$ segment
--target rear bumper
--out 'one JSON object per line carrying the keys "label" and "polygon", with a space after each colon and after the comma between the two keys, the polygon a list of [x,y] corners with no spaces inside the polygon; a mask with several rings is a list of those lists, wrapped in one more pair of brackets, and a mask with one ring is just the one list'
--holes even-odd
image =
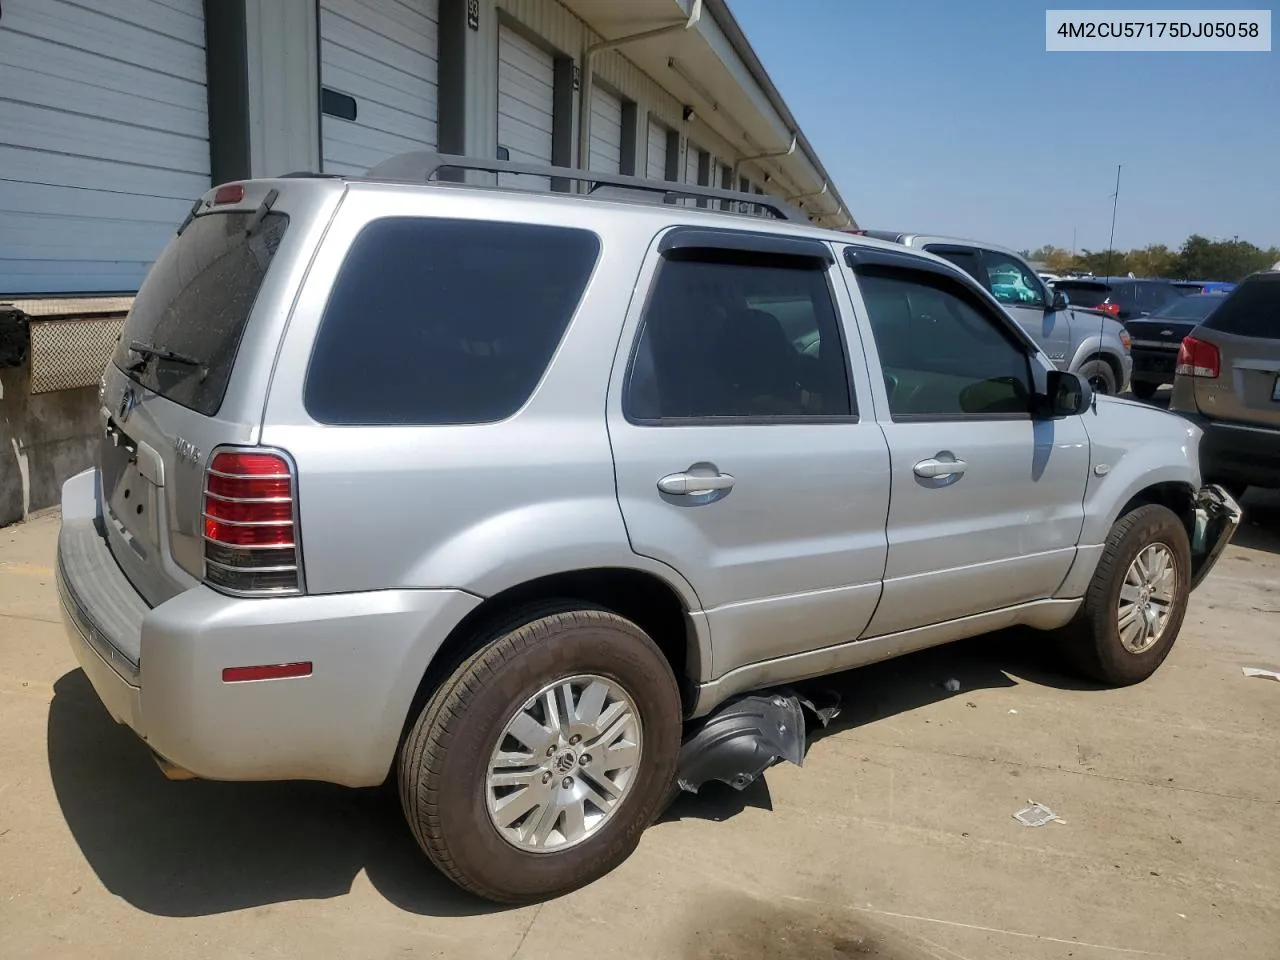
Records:
{"label": "rear bumper", "polygon": [[[121,573],[93,521],[93,471],[72,478],[64,487],[64,519],[59,541],[57,579],[64,619],[73,651],[111,716],[134,730],[158,755],[200,777],[230,780],[317,779],[353,786],[375,785],[386,779],[407,713],[429,661],[454,626],[481,601],[459,590],[392,590],[367,593],[259,599],[230,598],[201,585],[149,609]],[[312,662],[310,677],[230,683],[221,680],[224,667]]]}
{"label": "rear bumper", "polygon": [[1173,384],[1176,369],[1177,349],[1165,350],[1153,348],[1142,348],[1135,346],[1132,351],[1132,381],[1162,384]]}
{"label": "rear bumper", "polygon": [[1215,421],[1196,414],[1181,413],[1203,430],[1200,448],[1200,461],[1203,474],[1214,481],[1274,488],[1280,487],[1280,428],[1269,428]]}

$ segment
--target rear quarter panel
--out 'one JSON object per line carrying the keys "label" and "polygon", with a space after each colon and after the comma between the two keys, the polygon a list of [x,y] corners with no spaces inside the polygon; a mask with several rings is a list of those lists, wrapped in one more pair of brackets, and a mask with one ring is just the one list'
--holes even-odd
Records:
{"label": "rear quarter panel", "polygon": [[[657,228],[648,217],[603,217],[587,203],[581,211],[516,194],[496,194],[492,203],[478,202],[474,194],[387,187],[352,191],[331,226],[293,311],[267,404],[262,442],[287,449],[297,462],[301,542],[309,592],[317,593],[448,587],[487,597],[540,576],[601,566],[646,569],[670,583],[691,611],[700,609],[694,590],[671,569],[631,553],[616,497],[612,456],[604,414],[610,368],[645,249]],[[302,402],[312,344],[336,274],[358,231],[374,218],[411,215],[562,225],[590,230],[600,238],[600,256],[575,314],[532,397],[512,416],[498,423],[438,426],[331,426],[313,422]]]}

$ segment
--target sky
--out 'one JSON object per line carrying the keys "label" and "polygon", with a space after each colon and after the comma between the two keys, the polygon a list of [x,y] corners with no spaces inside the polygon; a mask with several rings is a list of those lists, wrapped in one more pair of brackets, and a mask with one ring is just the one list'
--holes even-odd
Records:
{"label": "sky", "polygon": [[[1273,51],[1266,53],[1049,53],[1045,51],[1045,3],[1015,0],[730,0],[731,9],[861,227],[958,235],[1020,249],[1055,244],[1093,250],[1107,249],[1117,163],[1122,165],[1115,243],[1119,250],[1161,242],[1175,249],[1191,232],[1223,240],[1237,236],[1266,248],[1280,243],[1280,8],[1273,9]],[[1163,3],[1161,9],[1208,8],[1211,0],[1197,4]],[[1235,8],[1265,8],[1265,3],[1241,2]],[[1139,5],[1113,1],[1110,9]],[[1046,4],[1069,10],[1076,4]]]}

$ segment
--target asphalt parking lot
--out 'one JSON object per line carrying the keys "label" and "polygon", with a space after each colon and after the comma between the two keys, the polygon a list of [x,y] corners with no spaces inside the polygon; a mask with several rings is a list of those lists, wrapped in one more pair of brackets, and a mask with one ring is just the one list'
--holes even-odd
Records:
{"label": "asphalt parking lot", "polygon": [[[906,960],[1168,957],[1275,958],[1280,930],[1280,683],[1242,676],[1245,665],[1280,669],[1280,497],[1252,492],[1238,539],[1193,601],[1180,641],[1163,669],[1147,684],[1114,692],[1090,688],[1057,671],[1040,634],[1016,631],[977,639],[835,678],[847,709],[812,742],[804,768],[779,767],[741,796],[726,789],[680,800],[621,869],[583,892],[539,907],[500,911],[456,893],[418,855],[389,790],[352,791],[310,783],[240,784],[165,781],[133,734],[110,721],[69,652],[60,624],[52,576],[56,515],[0,532],[0,957],[463,957],[888,958]],[[1028,829],[1011,818],[1030,799],[1049,805],[1065,822]]]}

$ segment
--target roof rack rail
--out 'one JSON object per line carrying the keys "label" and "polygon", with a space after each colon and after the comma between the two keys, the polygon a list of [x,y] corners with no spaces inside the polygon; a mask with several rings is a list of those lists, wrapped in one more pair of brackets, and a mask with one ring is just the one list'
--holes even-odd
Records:
{"label": "roof rack rail", "polygon": [[[415,151],[393,157],[372,168],[361,179],[401,182],[430,182],[438,179],[441,170],[475,171],[538,176],[593,184],[588,195],[606,186],[661,197],[661,202],[670,203],[683,198],[724,201],[757,207],[768,212],[778,219],[808,224],[806,215],[791,204],[764,194],[750,194],[717,188],[563,167],[493,159],[485,159],[423,151]],[[609,195],[616,197],[618,192],[610,190]]]}

